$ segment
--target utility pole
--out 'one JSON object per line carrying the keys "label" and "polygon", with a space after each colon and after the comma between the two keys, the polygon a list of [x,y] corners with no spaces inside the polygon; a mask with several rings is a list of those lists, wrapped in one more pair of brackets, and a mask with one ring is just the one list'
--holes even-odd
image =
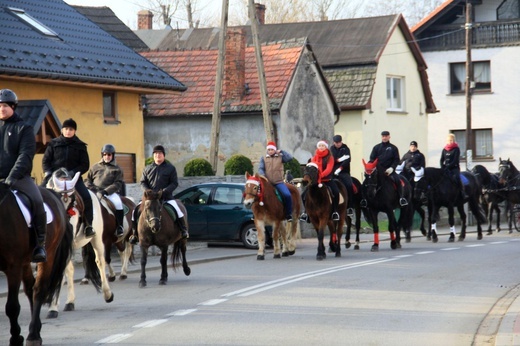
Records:
{"label": "utility pole", "polygon": [[228,16],[229,0],[222,0],[221,30],[219,36],[219,40],[216,77],[215,85],[214,102],[212,118],[210,153],[210,161],[214,174],[217,170],[218,160],[218,154],[220,131],[221,108],[222,92],[222,82],[224,71],[225,43],[225,37],[227,30]]}
{"label": "utility pole", "polygon": [[254,0],[248,0],[249,18],[250,20],[256,59],[257,69],[259,78],[259,82],[262,105],[264,126],[267,141],[274,141],[274,133],[269,102],[266,83],[264,67],[258,32],[258,23],[254,4]]}
{"label": "utility pole", "polygon": [[465,37],[466,55],[466,78],[465,89],[466,111],[466,170],[471,170],[472,162],[472,119],[471,96],[473,85],[473,73],[471,53],[472,31],[473,24],[472,21],[472,5],[471,0],[466,0],[466,20],[465,25],[466,33]]}

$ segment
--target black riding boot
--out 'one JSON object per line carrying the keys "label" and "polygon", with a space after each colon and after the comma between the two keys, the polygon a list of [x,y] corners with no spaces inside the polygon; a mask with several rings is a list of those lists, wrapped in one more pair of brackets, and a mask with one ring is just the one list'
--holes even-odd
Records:
{"label": "black riding boot", "polygon": [[396,183],[398,188],[397,189],[399,197],[399,203],[401,207],[404,206],[408,205],[408,203],[407,199],[403,197],[404,195],[404,188],[401,182],[399,177],[396,177]]}
{"label": "black riding boot", "polygon": [[39,262],[46,262],[47,258],[45,247],[46,232],[47,228],[46,221],[46,213],[39,215],[35,215],[33,218],[33,227],[35,231],[36,235],[36,246],[33,251],[32,258],[32,262],[38,263]]}
{"label": "black riding boot", "polygon": [[124,224],[124,210],[115,210],[116,228],[116,236],[119,237],[123,235],[124,233],[123,222]]}
{"label": "black riding boot", "polygon": [[83,200],[84,204],[84,210],[85,230],[84,228],[85,237],[88,238],[95,236],[95,231],[92,226],[93,220],[93,211],[92,200],[90,199],[85,199]]}
{"label": "black riding boot", "polygon": [[183,217],[178,217],[176,221],[181,230],[182,238],[185,239],[189,238],[189,235],[187,227],[185,222],[185,218]]}
{"label": "black riding boot", "polygon": [[138,206],[134,209],[133,213],[132,228],[132,234],[129,239],[129,242],[133,245],[137,245],[139,241],[138,236],[137,225],[138,227],[138,221],[140,214],[138,208],[140,207]]}
{"label": "black riding boot", "polygon": [[339,202],[339,195],[334,195],[332,201],[333,199],[332,204],[333,212],[331,216],[331,219],[334,221],[338,221],[340,220],[340,216],[338,212],[337,213]]}

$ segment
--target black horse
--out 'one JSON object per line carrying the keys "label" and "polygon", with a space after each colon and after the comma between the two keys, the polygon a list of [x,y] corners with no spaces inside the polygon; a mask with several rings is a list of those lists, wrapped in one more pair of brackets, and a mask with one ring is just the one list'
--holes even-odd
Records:
{"label": "black horse", "polygon": [[[400,239],[400,230],[403,229],[407,238],[409,238],[413,221],[412,191],[409,182],[403,178],[400,179],[404,193],[402,197],[406,198],[410,202],[405,206],[400,206],[399,200],[400,198],[393,179],[387,176],[384,169],[377,165],[377,159],[372,163],[367,163],[363,160],[365,171],[365,178],[362,185],[362,190],[367,202],[367,207],[362,209],[367,221],[374,228],[374,243],[370,251],[378,251],[379,247],[379,238],[378,213],[383,212],[387,214],[389,225],[389,230],[391,241],[391,249],[401,248]],[[400,208],[400,212],[399,219],[396,221],[394,210]]]}
{"label": "black horse", "polygon": [[[504,185],[504,194],[506,201],[510,204],[511,218],[517,217],[517,213],[513,211],[514,204],[520,204],[520,173],[508,157],[507,161],[500,158],[499,169],[499,182]],[[518,219],[514,219],[515,224],[515,228],[519,231],[518,226],[519,224]]]}
{"label": "black horse", "polygon": [[351,177],[352,181],[352,194],[349,190],[349,203],[354,210],[355,220],[347,213],[346,223],[345,246],[346,249],[351,248],[352,244],[350,240],[352,224],[354,223],[356,234],[354,248],[354,250],[359,250],[360,239],[361,217],[361,209],[360,205],[362,197],[362,184],[357,178]]}
{"label": "black horse", "polygon": [[[473,173],[481,185],[482,187],[482,194],[480,200],[482,206],[485,212],[489,222],[489,225],[487,234],[491,236],[492,232],[493,211],[497,214],[496,224],[496,231],[500,233],[500,218],[501,210],[498,204],[506,200],[504,188],[505,186],[499,182],[498,174],[491,174],[483,165],[477,165],[471,169]],[[509,226],[511,232],[511,220],[510,219]]]}
{"label": "black horse", "polygon": [[[449,242],[454,242],[456,231],[455,231],[454,208],[456,207],[459,213],[462,223],[461,230],[458,240],[463,241],[466,235],[466,214],[464,209],[464,205],[466,201],[462,199],[459,183],[454,181],[443,169],[430,167],[418,170],[412,169],[415,175],[415,192],[420,198],[428,203],[428,213],[430,226],[431,238],[434,243],[438,241],[438,237],[436,231],[436,224],[439,219],[439,209],[443,206],[448,209],[448,220],[450,227],[450,233]],[[460,179],[468,181],[464,185],[468,204],[477,221],[478,240],[482,240],[482,229],[481,224],[486,222],[486,216],[480,205],[479,201],[482,189],[475,176],[470,172],[463,172]]]}
{"label": "black horse", "polygon": [[412,198],[414,209],[414,211],[418,213],[421,219],[419,228],[423,236],[427,236],[427,232],[424,225],[426,218],[426,214],[423,208],[426,204],[417,196],[415,194],[415,186],[414,175],[411,170],[403,170],[405,164],[403,161],[402,165],[397,167],[396,170],[397,173],[402,175],[407,179],[411,186],[412,192]]}

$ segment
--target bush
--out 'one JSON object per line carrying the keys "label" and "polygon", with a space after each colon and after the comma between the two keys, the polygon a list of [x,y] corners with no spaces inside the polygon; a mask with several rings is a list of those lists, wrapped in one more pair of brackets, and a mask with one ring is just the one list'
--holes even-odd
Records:
{"label": "bush", "polygon": [[238,154],[231,156],[231,157],[225,164],[224,175],[243,175],[248,171],[251,175],[253,172],[253,165],[250,159],[243,155]]}
{"label": "bush", "polygon": [[294,157],[292,160],[286,163],[284,163],[284,173],[286,173],[288,169],[293,177],[294,178],[301,178],[302,176],[302,172],[300,164]]}
{"label": "bush", "polygon": [[213,176],[215,175],[212,168],[211,164],[207,160],[200,158],[195,158],[188,161],[184,168],[184,176],[186,177],[191,176],[189,177],[198,176]]}

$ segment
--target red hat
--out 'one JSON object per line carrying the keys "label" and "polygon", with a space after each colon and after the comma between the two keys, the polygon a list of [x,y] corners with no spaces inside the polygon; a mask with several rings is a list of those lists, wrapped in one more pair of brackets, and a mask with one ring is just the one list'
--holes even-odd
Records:
{"label": "red hat", "polygon": [[328,150],[329,146],[328,143],[324,140],[320,140],[319,142],[318,140],[317,146],[318,148],[320,144],[324,144]]}
{"label": "red hat", "polygon": [[277,150],[277,149],[276,145],[274,141],[269,141],[267,144],[266,149],[272,149]]}

